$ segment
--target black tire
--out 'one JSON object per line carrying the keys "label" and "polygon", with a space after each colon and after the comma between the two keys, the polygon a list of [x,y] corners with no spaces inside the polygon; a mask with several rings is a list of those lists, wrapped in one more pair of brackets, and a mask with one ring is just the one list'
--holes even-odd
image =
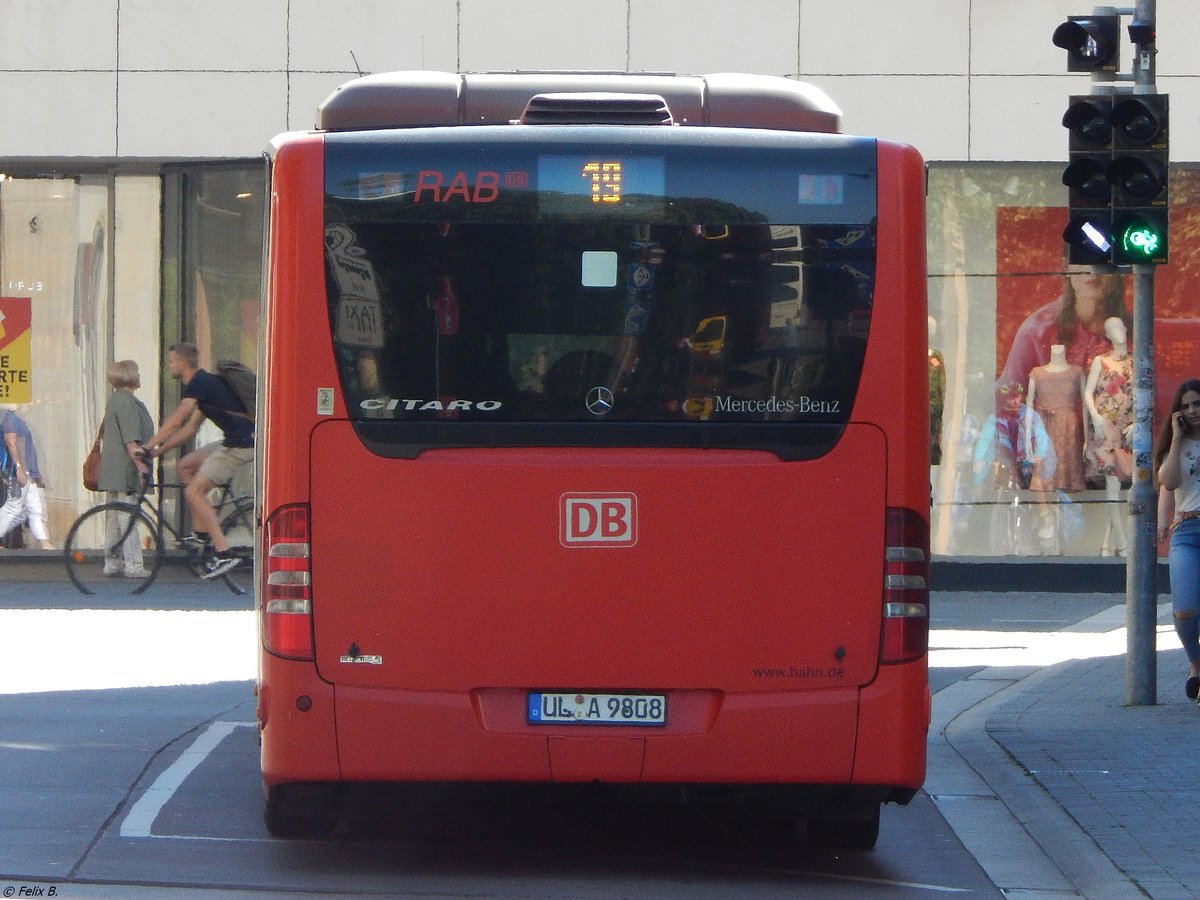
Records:
{"label": "black tire", "polygon": [[[222,532],[229,541],[232,547],[248,548],[252,551],[254,540],[254,514],[253,499],[244,498],[235,502],[235,506],[221,521]],[[253,556],[246,556],[238,566],[221,577],[232,592],[241,595],[251,592],[253,587]]]}
{"label": "black tire", "polygon": [[872,850],[877,842],[880,824],[880,806],[877,804],[860,816],[852,818],[824,819],[810,819],[807,823],[808,838],[811,844],[823,847],[850,850]]}
{"label": "black tire", "polygon": [[264,823],[270,835],[277,838],[297,839],[326,837],[334,831],[338,816],[329,791],[306,785],[280,785],[267,788],[264,809]]}
{"label": "black tire", "polygon": [[[162,562],[161,535],[147,514],[135,504],[112,502],[95,507],[79,517],[73,525],[64,544],[64,557],[69,577],[76,588],[84,594],[106,596],[123,596],[143,593],[155,580]],[[131,529],[135,531],[137,544],[142,548],[143,568],[141,574],[125,575],[122,564],[121,542]],[[105,546],[107,519],[110,513],[120,516],[125,524],[113,553],[109,554]],[[104,569],[116,561],[120,570],[111,575],[105,575]]]}

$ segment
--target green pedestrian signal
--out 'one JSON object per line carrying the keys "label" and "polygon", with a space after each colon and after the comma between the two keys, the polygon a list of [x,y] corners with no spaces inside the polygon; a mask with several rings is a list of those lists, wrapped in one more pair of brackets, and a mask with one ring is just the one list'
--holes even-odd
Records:
{"label": "green pedestrian signal", "polygon": [[1113,130],[1111,163],[1106,174],[1113,187],[1113,265],[1162,264],[1168,259],[1169,163],[1169,97],[1157,94],[1134,94],[1114,102],[1111,115]]}
{"label": "green pedestrian signal", "polygon": [[1167,210],[1162,208],[1117,216],[1114,222],[1114,242],[1112,262],[1117,265],[1129,265],[1161,263],[1166,261],[1168,253],[1167,226]]}

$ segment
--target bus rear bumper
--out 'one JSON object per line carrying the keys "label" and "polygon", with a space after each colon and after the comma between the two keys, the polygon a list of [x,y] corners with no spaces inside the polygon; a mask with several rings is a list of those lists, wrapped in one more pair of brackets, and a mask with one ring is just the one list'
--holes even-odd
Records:
{"label": "bus rear bumper", "polygon": [[[525,721],[526,692],[513,689],[481,689],[465,693],[404,691],[364,688],[336,688],[338,760],[341,780],[349,782],[419,782],[430,781],[662,783],[865,786],[906,801],[923,782],[929,709],[927,688],[913,689],[923,674],[923,663],[882,668],[876,681],[866,688],[728,694],[704,690],[668,692],[667,726],[539,725]],[[904,701],[916,692],[917,702]]]}

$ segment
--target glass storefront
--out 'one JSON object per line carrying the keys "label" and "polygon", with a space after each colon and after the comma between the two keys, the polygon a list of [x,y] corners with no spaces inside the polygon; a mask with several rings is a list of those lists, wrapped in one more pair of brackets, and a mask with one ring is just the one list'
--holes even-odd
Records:
{"label": "glass storefront", "polygon": [[[1132,287],[1129,275],[1094,276],[1088,269],[1065,264],[1061,234],[1067,221],[1060,165],[943,165],[931,166],[928,211],[931,444],[933,460],[931,525],[934,554],[949,556],[1123,556],[1129,544],[1127,499],[1132,464],[1127,427],[1132,424],[1132,372],[1120,340],[1132,351]],[[1155,295],[1156,423],[1179,381],[1200,371],[1200,316],[1193,301],[1200,282],[1187,250],[1200,229],[1196,200],[1199,173],[1172,170],[1172,262],[1157,269]]]}
{"label": "glass storefront", "polygon": [[[1126,367],[1112,351],[1113,319],[1123,323],[1132,349],[1130,277],[1093,278],[1088,271],[1070,272],[1063,259],[1061,233],[1066,217],[1060,164],[931,164],[928,206],[930,399],[932,416],[931,522],[934,553],[943,556],[1097,556],[1127,548],[1128,455],[1121,425],[1128,419]],[[178,403],[179,387],[165,374],[166,347],[179,340],[195,341],[208,368],[222,358],[256,361],[266,180],[260,162],[56,173],[10,171],[0,176],[0,400],[26,418],[39,445],[53,543],[60,544],[74,518],[97,498],[82,487],[78,468],[99,424],[108,392],[104,368],[112,359],[137,359],[144,375],[140,396],[158,420]],[[1200,168],[1172,170],[1171,263],[1156,270],[1156,411],[1160,414],[1179,380],[1200,371],[1200,264],[1187,251],[1200,237]]]}
{"label": "glass storefront", "polygon": [[[214,166],[205,168],[189,167],[168,173],[164,180],[167,195],[181,201],[164,215],[164,319],[161,354],[164,363],[168,346],[182,339],[197,344],[202,367],[214,371],[217,360],[232,359],[256,368],[265,211],[266,175],[263,166]],[[174,409],[180,398],[180,384],[168,381],[164,386],[164,415]],[[198,444],[220,439],[221,434],[208,420],[197,437]],[[251,491],[253,479],[252,467],[245,467],[236,480],[239,491]],[[178,457],[172,453],[167,463]]]}
{"label": "glass storefront", "polygon": [[98,429],[109,391],[104,371],[111,360],[136,359],[144,377],[139,396],[158,420],[178,403],[179,389],[165,373],[165,348],[179,339],[197,342],[206,366],[223,357],[255,361],[264,205],[262,164],[245,165],[180,167],[169,171],[41,174],[11,170],[0,176],[0,402],[26,420],[37,443],[52,543],[60,545],[76,516],[98,499],[81,485],[80,464]]}

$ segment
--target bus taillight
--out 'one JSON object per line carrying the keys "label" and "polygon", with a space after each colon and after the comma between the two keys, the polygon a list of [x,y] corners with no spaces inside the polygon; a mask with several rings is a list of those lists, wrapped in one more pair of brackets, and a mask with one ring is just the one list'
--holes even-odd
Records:
{"label": "bus taillight", "polygon": [[266,524],[262,594],[263,641],[266,651],[276,655],[295,659],[308,660],[314,659],[311,612],[309,512],[306,505],[280,507]]}
{"label": "bus taillight", "polygon": [[918,659],[927,652],[929,624],[929,551],[928,526],[924,518],[909,508],[888,508],[886,517],[883,598],[883,628],[880,662],[885,664],[905,662]]}

